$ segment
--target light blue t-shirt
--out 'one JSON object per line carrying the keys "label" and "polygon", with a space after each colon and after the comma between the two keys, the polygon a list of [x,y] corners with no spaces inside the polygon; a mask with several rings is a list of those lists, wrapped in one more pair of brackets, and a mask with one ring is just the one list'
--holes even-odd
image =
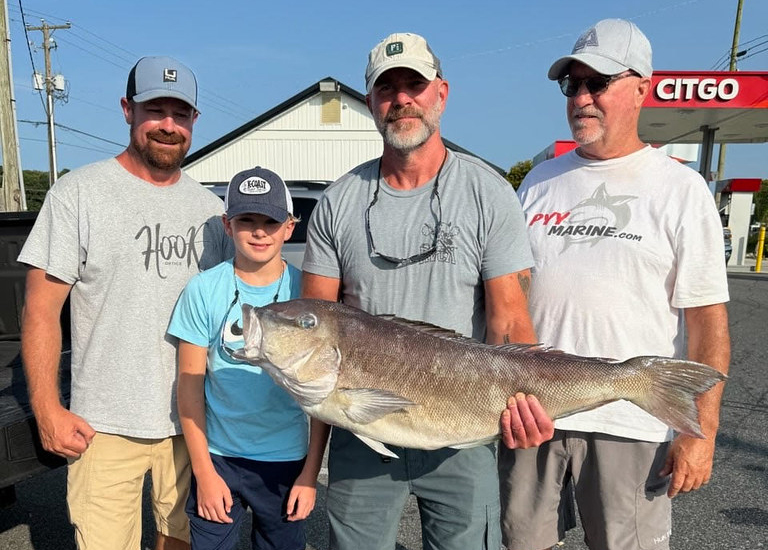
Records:
{"label": "light blue t-shirt", "polygon": [[[192,277],[179,298],[168,329],[169,334],[195,345],[208,348],[208,358],[205,379],[206,433],[210,452],[218,455],[264,461],[283,461],[298,460],[307,455],[308,423],[304,413],[288,393],[274,383],[270,376],[259,367],[234,361],[226,354],[221,345],[223,326],[230,327],[236,320],[242,328],[242,303],[257,306],[300,297],[300,271],[288,264],[281,279],[263,287],[249,285],[238,277],[236,284],[232,259]],[[231,331],[226,331],[226,346],[236,349],[242,346],[242,338],[233,338]],[[235,283],[239,292],[239,300],[230,308],[235,296]]]}

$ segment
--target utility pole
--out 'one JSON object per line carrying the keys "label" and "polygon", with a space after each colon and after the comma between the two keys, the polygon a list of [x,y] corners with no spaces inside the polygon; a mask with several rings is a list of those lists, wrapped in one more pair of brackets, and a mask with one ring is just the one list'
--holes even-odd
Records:
{"label": "utility pole", "polygon": [[13,89],[10,48],[10,37],[8,23],[8,14],[6,0],[0,0],[0,137],[2,141],[3,170],[2,189],[0,196],[0,211],[18,211],[26,209],[26,204],[16,122],[16,107]]}
{"label": "utility pole", "polygon": [[72,25],[68,22],[63,25],[48,25],[45,20],[41,20],[41,26],[37,27],[27,26],[27,30],[35,31],[38,30],[43,32],[43,45],[45,64],[45,79],[44,83],[47,97],[47,117],[49,149],[49,186],[54,184],[57,179],[57,167],[55,134],[54,115],[54,94],[55,90],[54,77],[51,72],[50,49],[55,46],[51,38],[51,32],[58,29],[70,29]]}
{"label": "utility pole", "polygon": [[[731,51],[730,52],[730,60],[729,71],[734,72],[736,69],[736,64],[740,31],[740,26],[742,14],[743,0],[738,0],[737,11],[734,31]],[[724,179],[724,173],[726,150],[726,144],[721,142],[719,148],[717,172],[717,178],[720,180]]]}

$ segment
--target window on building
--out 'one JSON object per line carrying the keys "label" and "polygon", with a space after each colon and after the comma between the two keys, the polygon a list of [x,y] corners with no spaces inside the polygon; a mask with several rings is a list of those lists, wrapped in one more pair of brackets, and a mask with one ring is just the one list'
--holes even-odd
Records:
{"label": "window on building", "polygon": [[321,92],[322,98],[321,124],[341,124],[341,92]]}

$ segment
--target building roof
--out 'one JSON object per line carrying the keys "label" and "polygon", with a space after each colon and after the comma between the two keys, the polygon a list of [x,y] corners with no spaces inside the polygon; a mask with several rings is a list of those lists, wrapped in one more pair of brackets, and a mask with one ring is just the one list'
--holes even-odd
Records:
{"label": "building roof", "polygon": [[[326,77],[303,90],[276,106],[187,156],[182,164],[182,168],[203,158],[220,148],[244,135],[294,107],[309,98],[322,91],[328,86],[334,86],[336,91],[340,91],[365,104],[365,96],[356,90],[331,77]],[[473,156],[480,159],[503,176],[508,172],[496,165],[444,138],[443,142],[448,149]]]}

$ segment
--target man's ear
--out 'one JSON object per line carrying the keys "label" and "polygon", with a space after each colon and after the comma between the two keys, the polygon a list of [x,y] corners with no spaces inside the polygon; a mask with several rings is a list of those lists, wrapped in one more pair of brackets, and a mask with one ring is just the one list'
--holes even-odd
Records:
{"label": "man's ear", "polygon": [[133,118],[133,110],[135,106],[134,102],[131,101],[124,97],[120,101],[122,112],[123,110],[124,117],[127,124],[132,124]]}

